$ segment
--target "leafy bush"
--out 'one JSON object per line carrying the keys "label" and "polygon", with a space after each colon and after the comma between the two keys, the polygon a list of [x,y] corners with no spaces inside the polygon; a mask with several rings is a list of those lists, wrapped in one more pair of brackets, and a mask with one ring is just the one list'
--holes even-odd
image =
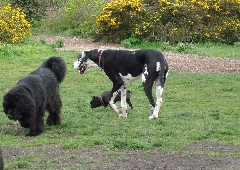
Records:
{"label": "leafy bush", "polygon": [[159,9],[154,9],[150,12],[155,14],[153,16],[155,22],[151,21],[150,25],[152,25],[152,34],[156,35],[156,38],[165,41],[170,41],[171,43],[184,42],[204,42],[208,41],[232,44],[237,41],[239,41],[240,35],[239,36],[240,28],[240,1],[236,0],[225,0],[221,1],[215,0],[214,1],[202,0],[197,1],[195,0],[184,0],[180,1],[164,0],[158,0],[159,4]]}
{"label": "leafy bush", "polygon": [[132,37],[129,38],[122,41],[121,42],[121,46],[125,47],[126,48],[130,48],[138,45],[142,43],[142,41],[141,40],[137,38],[132,36]]}
{"label": "leafy bush", "polygon": [[103,5],[101,1],[97,0],[98,1],[86,0],[68,0],[64,12],[64,18],[68,23],[71,27],[70,28],[74,30],[74,34],[76,35],[77,34],[82,36],[80,37],[85,37],[94,33],[95,33],[96,29],[95,18],[96,16],[100,11]]}
{"label": "leafy bush", "polygon": [[1,6],[0,11],[0,26],[1,24],[0,31],[0,44],[19,44],[23,42],[25,36],[30,35],[31,35],[30,30],[30,26],[29,22],[25,19],[26,15],[22,12],[21,12],[19,8],[13,9],[12,10],[11,4],[7,4],[6,6],[2,8]]}
{"label": "leafy bush", "polygon": [[[58,0],[54,1],[46,0],[35,0],[33,1],[45,3],[48,8],[55,9],[55,11],[41,21],[42,31],[50,33],[73,35],[77,35],[81,37],[88,37],[93,36],[97,39],[102,39],[115,42],[120,42],[130,37],[134,37],[142,41],[158,42],[161,41],[170,43],[168,44],[189,43],[209,42],[220,43],[233,44],[240,41],[240,0],[215,0],[211,1],[205,0],[123,0],[98,0],[94,1],[86,0]],[[128,39],[124,43],[129,46]],[[24,0],[16,0],[24,2]],[[58,8],[60,3],[61,8]]]}
{"label": "leafy bush", "polygon": [[114,1],[106,4],[99,16],[97,16],[96,21],[96,22],[98,26],[98,33],[104,37],[111,40],[117,42],[115,41],[119,42],[124,39],[129,38],[133,33],[138,31],[137,25],[140,24],[141,20],[142,10],[142,5],[139,0],[116,0]]}
{"label": "leafy bush", "polygon": [[89,37],[96,33],[96,26],[95,19],[96,15],[100,13],[100,11],[104,5],[103,0],[97,0],[93,1],[87,0],[58,0],[53,3],[44,3],[48,4],[48,17],[47,17],[43,19],[39,22],[39,26],[37,27],[37,31],[42,33],[46,33],[67,35],[71,35],[82,37]]}
{"label": "leafy bush", "polygon": [[183,1],[175,0],[142,0],[141,2],[138,0],[116,0],[106,5],[98,17],[97,16],[98,33],[103,37],[116,40],[117,39],[123,40],[128,38],[133,35],[142,40],[146,39],[152,41],[163,41],[172,43],[185,42],[207,42],[207,41],[224,43],[229,44],[239,41],[240,37],[240,1],[236,0],[226,0],[220,1],[216,0],[212,1],[204,0],[181,0]]}
{"label": "leafy bush", "polygon": [[47,0],[9,0],[9,3],[13,5],[12,6],[16,8],[20,8],[26,15],[27,19],[30,21],[37,21],[41,20],[45,15],[46,17],[46,4],[45,4]]}

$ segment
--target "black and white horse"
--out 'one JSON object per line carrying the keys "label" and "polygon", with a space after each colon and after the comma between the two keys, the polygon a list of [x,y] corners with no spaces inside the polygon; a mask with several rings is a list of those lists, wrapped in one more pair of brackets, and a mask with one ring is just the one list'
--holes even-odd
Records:
{"label": "black and white horse", "polygon": [[[126,84],[136,79],[142,75],[142,82],[146,95],[148,98],[151,107],[151,111],[152,115],[148,118],[151,119],[149,120],[158,118],[158,115],[162,101],[162,95],[165,81],[167,77],[168,71],[168,65],[166,60],[162,53],[156,50],[138,50],[134,51],[122,50],[107,50],[93,49],[95,50],[83,51],[78,57],[78,61],[74,62],[73,67],[78,70],[79,70],[80,74],[84,73],[88,67],[87,62],[89,58],[91,60],[103,69],[106,74],[113,83],[113,86],[111,92],[112,96],[109,102],[110,106],[118,113],[119,113],[119,117],[127,117],[126,89]],[[117,108],[117,107],[114,103],[114,99],[118,93],[121,89],[121,108]],[[152,89],[154,81],[156,86],[156,104],[154,101],[152,94]]]}

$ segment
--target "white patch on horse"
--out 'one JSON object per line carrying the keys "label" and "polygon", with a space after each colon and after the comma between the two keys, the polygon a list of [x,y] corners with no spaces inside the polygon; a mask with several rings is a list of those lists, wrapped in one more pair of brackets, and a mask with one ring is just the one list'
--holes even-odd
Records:
{"label": "white patch on horse", "polygon": [[114,103],[114,100],[117,95],[118,94],[120,89],[119,90],[113,93],[113,95],[110,100],[109,105],[118,113],[120,113],[121,112]]}
{"label": "white patch on horse", "polygon": [[163,88],[161,86],[157,86],[156,89],[156,97],[157,99],[155,107],[153,113],[149,118],[149,120],[155,119],[158,118],[158,113],[160,109],[162,102],[162,98]]}
{"label": "white patch on horse", "polygon": [[130,82],[131,82],[139,77],[140,76],[134,77],[130,74],[128,72],[128,75],[124,76],[123,77],[121,73],[120,73],[119,74],[123,80],[124,82],[124,84],[126,84]]}
{"label": "white patch on horse", "polygon": [[161,67],[160,62],[157,62],[156,65],[156,69],[157,73],[159,71],[161,71]]}
{"label": "white patch on horse", "polygon": [[168,70],[165,77],[167,78],[168,74]]}
{"label": "white patch on horse", "polygon": [[148,75],[147,66],[147,64],[145,64],[144,67],[144,72],[142,72],[146,75]]}
{"label": "white patch on horse", "polygon": [[145,83],[146,81],[146,76],[148,75],[147,66],[145,63],[142,76],[142,83]]}
{"label": "white patch on horse", "polygon": [[80,60],[78,59],[79,60],[75,61],[73,65],[74,69],[78,69],[78,68],[80,64]]}
{"label": "white patch on horse", "polygon": [[121,114],[119,114],[119,117],[124,118],[128,117],[127,116],[127,109],[126,94],[126,87],[127,86],[123,85],[121,87],[121,105],[122,107]]}

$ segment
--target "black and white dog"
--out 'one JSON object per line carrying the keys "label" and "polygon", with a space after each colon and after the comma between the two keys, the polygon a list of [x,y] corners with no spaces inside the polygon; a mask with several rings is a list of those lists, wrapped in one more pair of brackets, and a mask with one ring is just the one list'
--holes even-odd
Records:
{"label": "black and white dog", "polygon": [[[156,50],[138,50],[134,51],[122,50],[103,50],[93,49],[95,50],[83,51],[78,57],[78,61],[74,62],[73,67],[78,70],[79,70],[80,74],[84,73],[88,67],[87,61],[89,59],[96,63],[99,67],[103,69],[106,74],[113,83],[113,86],[111,91],[112,95],[109,103],[112,108],[118,113],[119,113],[119,117],[127,117],[126,91],[126,84],[134,80],[142,75],[142,83],[147,97],[148,97],[151,108],[151,112],[152,114],[149,118],[150,120],[158,118],[158,114],[162,101],[162,95],[165,81],[167,77],[168,71],[168,65],[166,60],[162,53]],[[120,110],[114,103],[114,99],[120,89],[121,91],[121,106]],[[156,85],[156,105],[152,95],[152,88],[154,81]]]}

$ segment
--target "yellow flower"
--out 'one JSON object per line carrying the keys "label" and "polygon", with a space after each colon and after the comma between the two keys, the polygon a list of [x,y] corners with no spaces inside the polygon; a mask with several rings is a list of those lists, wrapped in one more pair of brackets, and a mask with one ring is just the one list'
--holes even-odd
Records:
{"label": "yellow flower", "polygon": [[177,31],[179,29],[177,27],[173,27],[172,30],[173,31]]}
{"label": "yellow flower", "polygon": [[20,44],[23,40],[26,35],[31,35],[30,30],[30,24],[25,18],[26,15],[22,12],[21,12],[19,8],[13,9],[12,10],[11,4],[7,4],[3,9],[0,9],[0,26],[1,24],[0,31],[1,34],[0,39],[0,44]]}
{"label": "yellow flower", "polygon": [[174,10],[173,10],[172,14],[175,15],[177,11],[176,9]]}

